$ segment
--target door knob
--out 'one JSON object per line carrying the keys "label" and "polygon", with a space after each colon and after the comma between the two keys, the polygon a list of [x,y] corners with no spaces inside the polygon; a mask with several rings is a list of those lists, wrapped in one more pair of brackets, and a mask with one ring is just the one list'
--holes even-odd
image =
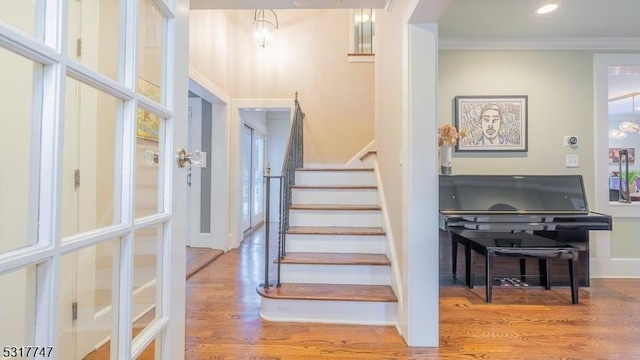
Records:
{"label": "door knob", "polygon": [[186,167],[187,162],[196,167],[205,168],[207,162],[206,157],[206,153],[199,150],[195,150],[189,154],[183,148],[177,150],[177,163],[180,168]]}

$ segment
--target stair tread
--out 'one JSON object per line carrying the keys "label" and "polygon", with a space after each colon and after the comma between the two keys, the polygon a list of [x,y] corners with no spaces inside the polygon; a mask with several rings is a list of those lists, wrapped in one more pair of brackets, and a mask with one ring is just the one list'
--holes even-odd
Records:
{"label": "stair tread", "polygon": [[277,287],[273,286],[268,288],[258,286],[257,290],[258,294],[266,298],[279,299],[312,300],[347,301],[380,302],[397,302],[397,298],[391,287],[387,285],[356,285],[334,284],[316,284],[294,283],[287,283]]}
{"label": "stair tread", "polygon": [[359,210],[373,210],[371,211],[381,210],[381,207],[378,205],[354,205],[332,204],[293,204],[290,209],[299,210],[348,210],[352,211]]}
{"label": "stair tread", "polygon": [[383,254],[348,253],[331,253],[309,252],[288,252],[285,257],[281,260],[281,264],[307,264],[330,265],[363,265],[386,266],[391,264],[388,258]]}
{"label": "stair tread", "polygon": [[372,185],[293,185],[292,188],[297,189],[318,189],[341,190],[361,190],[359,189],[367,190],[371,189],[372,190],[376,190],[378,186]]}
{"label": "stair tread", "polygon": [[339,235],[386,235],[383,229],[379,227],[309,227],[305,226],[303,227],[290,227],[286,234],[306,234]]}
{"label": "stair tread", "polygon": [[324,171],[333,172],[343,171],[348,172],[372,172],[375,170],[372,168],[333,168],[329,167],[327,168],[296,168],[296,171],[303,171],[320,172]]}

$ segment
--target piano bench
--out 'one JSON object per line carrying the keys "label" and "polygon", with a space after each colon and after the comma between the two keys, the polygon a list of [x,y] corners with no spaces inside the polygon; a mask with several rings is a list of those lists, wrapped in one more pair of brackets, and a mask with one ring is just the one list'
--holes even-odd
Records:
{"label": "piano bench", "polygon": [[[568,244],[526,233],[506,233],[482,231],[464,231],[452,231],[452,244],[459,242],[465,246],[466,279],[468,287],[473,288],[474,284],[474,264],[471,255],[471,249],[485,256],[486,288],[486,301],[491,304],[493,283],[492,274],[492,259],[496,256],[516,257],[520,259],[521,276],[525,275],[523,269],[524,258],[534,258],[539,260],[542,282],[547,290],[551,288],[549,271],[550,267],[549,261],[555,259],[568,261],[572,300],[572,304],[578,304],[578,275],[577,270],[579,249]],[[453,260],[455,265],[455,256]]]}

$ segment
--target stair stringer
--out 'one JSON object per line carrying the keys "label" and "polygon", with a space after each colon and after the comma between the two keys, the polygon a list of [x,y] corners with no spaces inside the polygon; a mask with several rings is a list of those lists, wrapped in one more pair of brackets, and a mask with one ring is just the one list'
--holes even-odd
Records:
{"label": "stair stringer", "polygon": [[373,164],[375,180],[378,190],[378,199],[381,210],[382,227],[385,233],[386,254],[391,263],[390,285],[397,297],[396,318],[395,326],[399,334],[403,335],[401,330],[402,326],[399,325],[403,322],[407,322],[404,310],[404,292],[400,268],[392,229],[390,221],[384,188],[377,159],[377,156],[373,156]]}

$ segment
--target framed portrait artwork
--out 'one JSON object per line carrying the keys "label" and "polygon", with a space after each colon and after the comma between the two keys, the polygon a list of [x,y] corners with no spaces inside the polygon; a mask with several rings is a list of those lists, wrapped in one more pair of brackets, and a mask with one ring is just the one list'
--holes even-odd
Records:
{"label": "framed portrait artwork", "polygon": [[484,151],[501,152],[524,152],[528,151],[527,128],[527,105],[528,97],[524,95],[506,95],[504,96],[456,96],[454,109],[455,125],[459,132],[466,130],[467,136],[458,140],[455,151],[462,152],[480,152]]}
{"label": "framed portrait artwork", "polygon": [[[137,114],[137,124],[136,133],[137,137],[158,142],[159,138],[160,118],[156,115],[149,111],[138,107]],[[138,76],[136,87],[137,92],[150,99],[156,102],[160,102],[160,88],[151,82],[139,77]]]}

